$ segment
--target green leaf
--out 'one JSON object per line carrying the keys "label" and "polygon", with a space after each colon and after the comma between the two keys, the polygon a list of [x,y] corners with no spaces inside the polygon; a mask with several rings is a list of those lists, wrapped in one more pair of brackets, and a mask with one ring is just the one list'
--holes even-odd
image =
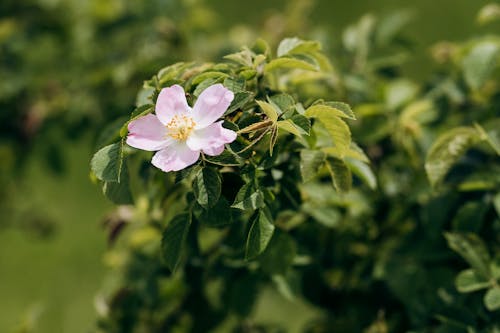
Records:
{"label": "green leaf", "polygon": [[208,167],[204,167],[197,173],[193,182],[193,190],[197,201],[202,207],[207,208],[213,207],[219,199],[221,192],[221,181],[219,173],[215,169]]}
{"label": "green leaf", "polygon": [[362,180],[370,189],[375,190],[377,187],[377,180],[375,175],[371,169],[369,165],[357,159],[351,158],[346,158],[344,161],[351,171],[354,174]]}
{"label": "green leaf", "polygon": [[132,194],[130,190],[129,177],[128,173],[128,169],[124,163],[120,177],[120,182],[103,182],[103,193],[109,200],[115,204],[120,205],[128,205],[134,203]]}
{"label": "green leaf", "polygon": [[277,127],[296,136],[300,136],[303,134],[302,129],[296,126],[295,125],[291,120],[287,119],[286,120],[282,120],[277,122]]}
{"label": "green leaf", "polygon": [[494,196],[493,201],[493,205],[497,213],[498,217],[500,217],[500,192],[499,192]]}
{"label": "green leaf", "polygon": [[278,230],[276,230],[265,250],[258,259],[262,270],[269,275],[274,275],[276,274],[285,275],[291,266],[296,255],[297,247],[294,241],[294,239],[287,234]]}
{"label": "green leaf", "polygon": [[191,79],[191,84],[193,85],[197,85],[204,81],[208,79],[212,79],[216,81],[222,80],[223,79],[229,77],[229,75],[223,72],[213,71],[207,71],[209,72],[204,72],[199,74],[195,76]]}
{"label": "green leaf", "polygon": [[321,49],[320,43],[315,41],[305,41],[295,37],[291,38],[287,38],[282,40],[279,45],[277,51],[277,56],[280,57],[290,54],[308,53],[312,53]]}
{"label": "green leaf", "polygon": [[210,156],[206,155],[205,160],[210,163],[222,166],[239,166],[243,164],[243,161],[239,158],[233,153],[226,149],[220,154],[216,156]]}
{"label": "green leaf", "polygon": [[243,210],[254,210],[263,207],[264,201],[263,194],[261,190],[255,189],[252,183],[247,183],[239,190],[233,203],[231,207]]}
{"label": "green leaf", "polygon": [[101,180],[109,182],[119,182],[122,165],[122,142],[118,142],[104,147],[95,153],[91,161],[91,168],[96,177]]}
{"label": "green leaf", "polygon": [[468,269],[460,272],[456,278],[455,283],[456,288],[463,293],[467,293],[490,287],[490,282],[483,277],[479,275],[472,269]]}
{"label": "green leaf", "polygon": [[256,102],[266,115],[268,118],[274,122],[276,122],[278,118],[278,111],[276,108],[276,107],[269,103],[263,101],[259,101],[257,100]]}
{"label": "green leaf", "polygon": [[317,174],[320,168],[326,160],[326,156],[324,152],[316,150],[308,150],[304,149],[300,151],[300,170],[303,182],[306,182],[314,178]]}
{"label": "green leaf", "polygon": [[335,189],[339,192],[342,193],[346,192],[350,190],[352,185],[352,177],[351,172],[343,160],[332,157],[327,157],[327,167],[331,175]]}
{"label": "green leaf", "polygon": [[224,59],[227,59],[242,65],[246,67],[252,67],[253,63],[253,57],[254,53],[250,50],[248,48],[244,48],[242,51],[224,56]]}
{"label": "green leaf", "polygon": [[479,132],[475,129],[470,127],[459,127],[448,131],[441,135],[434,143],[431,147],[427,155],[425,167],[430,183],[434,186],[441,182],[451,168],[469,148],[480,140]]}
{"label": "green leaf", "polygon": [[293,123],[295,125],[302,130],[304,134],[309,135],[310,135],[311,125],[311,124],[310,120],[306,117],[300,114],[296,114],[289,118]]}
{"label": "green leaf", "polygon": [[462,62],[462,66],[466,83],[473,89],[477,90],[483,85],[493,72],[496,66],[497,57],[500,50],[500,44],[495,41],[485,40],[487,41],[482,41],[474,45],[470,51],[465,57]]}
{"label": "green leaf", "polygon": [[272,95],[274,96],[268,98],[268,101],[272,104],[279,109],[280,109],[281,113],[284,113],[288,111],[294,107],[295,103],[295,101],[292,96],[291,96],[287,94],[283,93],[282,94]]}
{"label": "green leaf", "polygon": [[396,37],[403,27],[411,21],[414,16],[413,12],[409,10],[399,10],[395,12],[384,18],[380,22],[377,26],[375,33],[375,40],[377,44],[383,46],[388,44]]}
{"label": "green leaf", "polygon": [[486,293],[484,297],[484,303],[486,307],[489,311],[495,311],[500,309],[500,287],[496,286],[489,289]]}
{"label": "green leaf", "polygon": [[491,259],[486,247],[482,240],[477,235],[470,233],[445,233],[445,237],[448,243],[449,247],[462,256],[476,272],[484,278],[489,279],[491,274],[489,264]]}
{"label": "green leaf", "polygon": [[191,221],[191,215],[188,213],[181,213],[183,214],[176,215],[168,224],[163,233],[161,247],[162,251],[162,255],[169,269],[173,272],[175,271],[179,262],[182,251],[185,245]]}
{"label": "green leaf", "polygon": [[340,117],[352,119],[356,119],[351,109],[347,104],[339,102],[329,102],[326,104],[316,104],[311,106],[306,110],[305,115],[308,117],[318,118],[320,119],[325,118],[336,117]]}
{"label": "green leaf", "polygon": [[281,57],[283,58],[278,58],[271,61],[265,65],[264,70],[265,72],[269,72],[280,69],[300,69],[312,71],[317,71],[318,67],[306,61],[295,58],[287,57]]}
{"label": "green leaf", "polygon": [[230,78],[230,77],[225,79],[223,85],[230,90],[235,93],[244,91],[245,87],[246,80],[242,78]]}
{"label": "green leaf", "polygon": [[325,105],[335,109],[342,112],[344,114],[342,115],[338,115],[341,117],[345,117],[356,121],[356,117],[350,106],[348,104],[341,102],[331,101],[329,102],[325,102]]}
{"label": "green leaf", "polygon": [[213,207],[207,209],[203,209],[198,219],[201,222],[205,224],[210,227],[221,227],[226,226],[233,223],[233,219],[230,206],[226,198],[221,195],[218,201]]}
{"label": "green leaf", "polygon": [[338,151],[338,155],[343,158],[348,150],[351,144],[351,133],[349,128],[347,124],[343,120],[338,117],[332,116],[322,116],[319,119],[326,129],[328,133],[333,140],[335,147]]}
{"label": "green leaf", "polygon": [[247,103],[253,100],[254,94],[250,92],[242,91],[244,92],[238,92],[234,94],[234,98],[230,105],[228,109],[224,114],[224,116],[228,115],[237,110],[244,107]]}
{"label": "green leaf", "polygon": [[262,253],[266,248],[270,241],[274,232],[275,227],[273,223],[273,219],[267,209],[261,209],[256,216],[253,222],[248,235],[246,247],[246,251],[245,258],[248,260],[256,257]]}

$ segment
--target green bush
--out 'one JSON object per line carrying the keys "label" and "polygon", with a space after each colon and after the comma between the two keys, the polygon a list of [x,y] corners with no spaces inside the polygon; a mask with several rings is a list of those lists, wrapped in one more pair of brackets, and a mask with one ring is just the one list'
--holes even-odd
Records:
{"label": "green bush", "polygon": [[[454,43],[442,42],[430,49],[437,64],[434,74],[422,83],[401,76],[400,67],[413,51],[398,32],[411,16],[404,12],[381,19],[368,14],[346,29],[332,66],[318,43],[292,38],[284,39],[275,50],[259,39],[254,46],[226,56],[221,63],[177,63],[161,70],[139,91],[138,103],[129,120],[116,123],[103,135],[91,164],[94,176],[101,181],[105,195],[120,206],[107,220],[109,238],[113,245],[106,258],[113,271],[111,281],[99,299],[99,329],[104,332],[286,332],[292,330],[315,332],[491,332],[500,331],[500,163],[499,72],[500,36],[492,34]],[[205,88],[220,82],[236,96],[224,117],[224,126],[238,132],[238,138],[217,157],[203,156],[196,164],[178,172],[164,173],[150,165],[151,154],[129,148],[125,143],[128,123],[154,111],[156,99],[162,88],[182,84],[191,105]],[[271,299],[282,297],[295,304],[289,318],[302,316],[299,304],[308,304],[310,312],[302,327],[289,327],[294,320],[269,320],[261,312],[275,313]],[[495,16],[481,11],[481,23]]]}

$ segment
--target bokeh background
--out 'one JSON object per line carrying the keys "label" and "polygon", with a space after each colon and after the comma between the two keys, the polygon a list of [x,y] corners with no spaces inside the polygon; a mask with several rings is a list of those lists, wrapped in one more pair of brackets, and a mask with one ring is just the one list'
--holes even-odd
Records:
{"label": "bokeh background", "polygon": [[[368,12],[383,15],[403,8],[413,18],[404,30],[405,37],[413,43],[414,55],[402,68],[407,76],[422,80],[432,70],[428,48],[435,42],[443,40],[458,40],[484,32],[474,22],[474,15],[488,0],[433,0],[403,1],[398,0],[308,1],[255,0],[247,1],[149,0],[1,0],[0,5],[0,332],[87,332],[92,329],[95,316],[94,299],[97,292],[105,284],[106,240],[101,224],[111,206],[89,179],[89,159],[105,123],[128,115],[133,108],[135,96],[143,81],[162,67],[180,60],[219,60],[221,55],[261,36],[275,42],[282,37],[292,34],[324,41],[327,52],[340,43],[342,30]],[[310,310],[304,305],[297,308],[305,318]],[[280,311],[287,312],[286,305],[281,305]]]}

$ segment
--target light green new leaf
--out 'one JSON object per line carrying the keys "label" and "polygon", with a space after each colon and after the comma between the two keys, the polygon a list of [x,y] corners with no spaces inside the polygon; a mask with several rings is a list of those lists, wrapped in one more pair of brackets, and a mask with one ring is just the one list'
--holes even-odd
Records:
{"label": "light green new leaf", "polygon": [[456,288],[463,293],[467,293],[490,287],[490,282],[483,277],[479,275],[472,269],[468,269],[460,272],[456,278],[455,283]]}
{"label": "light green new leaf", "polygon": [[[318,118],[325,128],[332,139],[336,149],[338,150],[338,155],[343,158],[345,154],[348,151],[351,144],[351,134],[350,130],[348,126],[342,119],[337,116],[333,115],[328,115],[330,114],[322,112],[320,113],[312,113],[312,117]],[[306,115],[308,115],[306,111]]]}
{"label": "light green new leaf", "polygon": [[308,117],[312,117],[321,119],[327,117],[335,117],[333,116],[352,119],[356,119],[353,112],[350,107],[346,104],[341,102],[328,102],[325,104],[316,104],[311,106],[306,110],[305,115]]}
{"label": "light green new leaf", "polygon": [[344,161],[351,171],[354,174],[362,180],[365,184],[369,186],[370,189],[375,190],[377,187],[377,180],[375,175],[371,169],[369,165],[357,159],[351,158],[346,158]]}
{"label": "light green new leaf", "polygon": [[498,54],[500,50],[500,44],[496,41],[491,41],[483,41],[476,44],[462,61],[462,66],[466,83],[473,89],[477,90],[481,87],[494,71],[496,64]]}
{"label": "light green new leaf", "polygon": [[181,213],[183,214],[176,215],[168,224],[163,233],[161,245],[162,255],[169,269],[174,272],[179,262],[187,237],[191,221],[191,215],[187,213]]}
{"label": "light green new leaf", "polygon": [[207,208],[213,207],[219,199],[221,192],[221,181],[219,173],[215,169],[207,167],[204,167],[197,173],[193,182],[193,190],[197,201],[202,207]]}
{"label": "light green new leaf", "polygon": [[442,181],[442,180],[450,169],[469,148],[480,140],[480,135],[476,129],[469,127],[459,127],[448,131],[440,136],[431,147],[428,153],[426,160],[425,167],[430,183],[434,186]]}
{"label": "light green new leaf", "polygon": [[283,58],[278,58],[271,61],[265,65],[264,70],[265,72],[269,72],[280,69],[300,69],[312,71],[317,71],[318,67],[306,61],[295,58],[287,57],[281,57]]}
{"label": "light green new leaf", "polygon": [[486,247],[482,240],[477,235],[470,233],[450,233],[452,232],[444,234],[450,248],[462,256],[464,260],[468,262],[473,269],[484,278],[489,279],[491,275],[490,266],[491,259]]}
{"label": "light green new leaf", "polygon": [[297,136],[301,136],[303,134],[302,129],[296,126],[295,125],[291,120],[287,119],[288,120],[282,120],[277,122],[277,126],[281,129]]}
{"label": "light green new leaf", "polygon": [[247,183],[239,190],[233,203],[231,207],[243,210],[254,210],[262,207],[264,203],[264,200],[262,191],[255,189],[252,183]]}
{"label": "light green new leaf", "polygon": [[309,53],[313,53],[319,51],[321,47],[320,43],[315,41],[305,41],[295,37],[292,38],[287,38],[282,40],[279,45],[277,51],[277,57],[281,57],[288,54]]}
{"label": "light green new leaf", "polygon": [[328,101],[330,102],[325,102],[325,106],[326,105],[337,110],[342,112],[344,114],[342,115],[338,115],[341,117],[345,117],[356,121],[356,117],[350,106],[347,104],[342,102],[332,101]]}
{"label": "light green new leaf", "polygon": [[268,118],[274,122],[276,122],[278,118],[279,114],[278,115],[278,110],[271,104],[263,101],[259,101],[257,100],[256,102],[266,115]]}
{"label": "light green new leaf", "polygon": [[122,142],[118,142],[104,147],[95,153],[91,161],[91,168],[96,177],[101,180],[109,182],[119,182],[122,165]]}
{"label": "light green new leaf", "polygon": [[326,160],[326,156],[324,152],[316,150],[310,150],[304,149],[300,151],[300,170],[303,181],[306,182],[314,178],[317,174],[320,168]]}
{"label": "light green new leaf", "polygon": [[327,160],[327,164],[326,164],[332,178],[335,189],[339,192],[342,193],[348,192],[351,188],[352,184],[352,177],[351,172],[343,160],[331,157],[328,157]]}
{"label": "light green new leaf", "polygon": [[271,216],[267,209],[261,209],[254,220],[250,229],[247,240],[245,258],[248,260],[254,258],[260,254],[265,250],[271,239],[274,232],[275,227]]}
{"label": "light green new leaf", "polygon": [[489,311],[493,311],[498,310],[500,309],[500,287],[496,286],[497,287],[490,288],[486,293],[484,297],[484,303],[486,307]]}

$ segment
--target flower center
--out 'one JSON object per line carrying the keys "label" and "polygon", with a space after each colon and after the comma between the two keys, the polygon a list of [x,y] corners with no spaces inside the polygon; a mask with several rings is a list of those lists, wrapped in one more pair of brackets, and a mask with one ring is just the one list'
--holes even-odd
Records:
{"label": "flower center", "polygon": [[196,124],[191,117],[184,115],[175,115],[166,126],[167,130],[167,135],[179,141],[186,141],[189,136],[193,130]]}

